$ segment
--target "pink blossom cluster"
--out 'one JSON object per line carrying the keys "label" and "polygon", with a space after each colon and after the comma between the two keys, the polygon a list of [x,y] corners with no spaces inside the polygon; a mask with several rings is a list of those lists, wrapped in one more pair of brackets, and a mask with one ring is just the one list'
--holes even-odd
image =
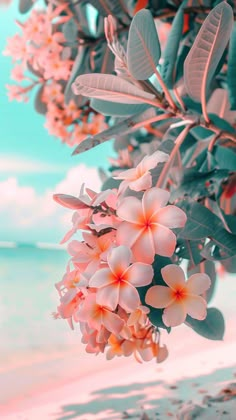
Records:
{"label": "pink blossom cluster", "polygon": [[[159,286],[154,274],[153,265],[155,255],[172,258],[176,247],[176,236],[172,229],[184,227],[186,220],[185,212],[175,205],[168,204],[170,193],[153,185],[151,170],[159,164],[168,160],[168,155],[157,150],[153,155],[145,156],[136,168],[129,169],[120,173],[118,178],[122,180],[118,189],[109,189],[103,192],[97,193],[89,189],[82,189],[78,198],[58,193],[53,197],[58,203],[76,211],[72,218],[73,227],[65,236],[61,242],[69,241],[68,252],[71,258],[64,276],[56,285],[60,298],[60,303],[54,316],[68,320],[73,329],[75,323],[79,323],[82,335],[82,342],[86,344],[86,351],[90,353],[106,353],[107,360],[117,356],[129,356],[133,354],[137,361],[148,361],[154,358],[158,362],[164,361],[168,354],[167,347],[160,344],[160,331],[151,322],[149,318],[150,308],[163,308],[162,320],[167,327],[173,327],[185,322],[187,314],[199,320],[206,318],[206,302],[201,296],[210,285],[209,276],[201,273],[192,275],[186,283],[182,268],[175,264],[166,265],[161,271],[166,286]],[[146,294],[145,303],[140,300],[139,288],[149,286]],[[70,240],[77,232],[81,235],[79,239]]]}
{"label": "pink blossom cluster", "polygon": [[56,6],[51,1],[45,10],[32,10],[28,19],[24,23],[16,22],[22,31],[9,38],[4,54],[12,57],[14,67],[11,73],[11,78],[19,84],[7,85],[9,100],[25,101],[29,101],[29,94],[34,87],[39,87],[38,93],[36,99],[36,109],[41,108],[41,112],[46,113],[46,121],[45,126],[48,130],[50,134],[59,138],[71,146],[78,144],[89,134],[95,134],[103,130],[106,126],[104,122],[104,117],[95,113],[91,113],[86,110],[81,110],[73,99],[66,103],[64,92],[66,83],[70,77],[73,64],[72,51],[66,44],[66,40],[62,30],[62,24],[66,22],[71,18],[71,14],[66,3]]}

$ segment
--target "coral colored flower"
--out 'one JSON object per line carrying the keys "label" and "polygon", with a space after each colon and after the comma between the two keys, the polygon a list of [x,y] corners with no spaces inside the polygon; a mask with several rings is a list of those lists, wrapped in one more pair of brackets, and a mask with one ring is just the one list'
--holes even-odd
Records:
{"label": "coral colored flower", "polygon": [[120,246],[111,250],[107,257],[108,267],[99,270],[90,278],[89,286],[92,287],[98,288],[97,295],[97,303],[108,307],[113,310],[115,310],[118,304],[128,312],[131,312],[139,306],[140,300],[136,287],[147,285],[151,283],[153,276],[153,269],[150,265],[141,263],[135,263],[130,265],[132,254],[128,247]]}
{"label": "coral colored flower", "polygon": [[198,273],[191,275],[186,282],[184,272],[181,267],[173,264],[170,264],[161,269],[162,276],[164,280],[169,287],[163,286],[154,286],[149,289],[146,295],[146,303],[156,308],[165,308],[163,315],[163,321],[167,327],[173,327],[181,324],[185,321],[187,314],[196,319],[201,320],[205,319],[207,313],[206,310],[207,303],[200,295],[206,291],[210,287],[211,281],[208,275],[204,273]]}
{"label": "coral colored flower", "polygon": [[99,305],[96,301],[96,294],[91,292],[85,299],[82,305],[79,309],[76,315],[77,319],[84,322],[88,323],[89,327],[99,330],[101,329],[101,326],[103,326],[109,331],[115,334],[119,334],[124,325],[124,321],[116,314],[110,311],[107,307]]}
{"label": "coral colored flower", "polygon": [[135,260],[151,264],[153,262],[155,254],[169,257],[173,255],[176,245],[176,236],[169,228],[179,228],[184,226],[186,222],[186,216],[182,209],[172,205],[166,206],[170,196],[168,191],[154,187],[145,192],[141,201],[135,197],[128,197],[123,199],[117,209],[117,214],[124,222],[118,227],[117,234],[117,243],[125,245],[132,249]]}
{"label": "coral colored flower", "polygon": [[137,167],[123,171],[119,175],[114,177],[114,179],[124,179],[120,186],[119,191],[122,192],[128,187],[132,190],[136,191],[140,191],[145,190],[152,187],[152,178],[150,170],[155,168],[159,163],[165,162],[168,160],[168,156],[165,152],[157,151],[151,155],[145,156],[137,166]]}

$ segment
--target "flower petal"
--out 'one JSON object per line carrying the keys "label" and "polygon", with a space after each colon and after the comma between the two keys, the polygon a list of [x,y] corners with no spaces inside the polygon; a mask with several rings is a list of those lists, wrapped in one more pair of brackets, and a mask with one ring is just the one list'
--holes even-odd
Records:
{"label": "flower petal", "polygon": [[135,261],[143,262],[149,264],[153,262],[155,254],[155,250],[153,240],[152,232],[150,228],[142,229],[142,233],[135,242],[133,246],[132,245],[132,250]]}
{"label": "flower petal", "polygon": [[158,210],[158,211],[155,215],[155,219],[157,223],[165,226],[169,228],[177,228],[184,227],[185,224],[187,220],[187,217],[183,210],[173,205],[169,205],[165,207]]}
{"label": "flower petal", "polygon": [[173,327],[177,326],[181,324],[185,321],[187,313],[186,312],[185,305],[176,301],[173,303],[165,309],[164,310],[162,318],[164,323],[167,327]]}
{"label": "flower petal", "polygon": [[150,284],[152,280],[154,273],[153,269],[151,265],[137,262],[137,263],[132,264],[126,271],[124,275],[125,276],[125,280],[129,281],[132,285],[136,287],[143,286]]}
{"label": "flower petal", "polygon": [[91,277],[91,278],[89,282],[89,286],[92,287],[100,288],[104,286],[112,284],[115,280],[114,276],[111,271],[110,268],[104,268],[99,270]]}
{"label": "flower petal", "polygon": [[170,195],[171,194],[167,191],[159,188],[154,187],[145,192],[143,196],[142,202],[143,212],[148,218],[152,216],[154,214],[168,202]]}
{"label": "flower petal", "polygon": [[188,280],[186,285],[189,294],[194,294],[199,295],[205,292],[210,287],[211,283],[210,277],[207,274],[203,273],[197,273],[192,275],[191,275]]}
{"label": "flower petal", "polygon": [[141,167],[142,171],[146,171],[152,169],[153,169],[159,164],[157,163],[162,163],[167,161],[169,157],[169,155],[161,151],[157,151],[150,155],[145,156],[138,166],[141,165]]}
{"label": "flower petal", "polygon": [[180,266],[173,264],[169,264],[162,268],[161,271],[162,276],[165,282],[171,289],[176,290],[176,288],[186,287],[185,279],[185,275],[183,270]]}
{"label": "flower petal", "polygon": [[173,296],[172,290],[170,288],[163,286],[153,286],[148,289],[148,290],[145,297],[145,302],[149,305],[156,308],[164,308],[168,306],[174,301]]}
{"label": "flower petal", "polygon": [[115,334],[119,334],[119,333],[122,329],[124,325],[124,322],[119,316],[112,312],[104,309],[102,317],[102,321],[103,325],[107,328],[107,330]]}
{"label": "flower petal", "polygon": [[207,312],[207,302],[200,296],[187,295],[185,300],[184,303],[186,310],[187,313],[193,318],[199,320],[203,320],[206,318]]}
{"label": "flower petal", "polygon": [[112,310],[115,310],[117,306],[119,299],[119,289],[120,289],[119,285],[109,285],[98,289],[96,299],[97,303],[102,306],[106,306],[108,308]]}
{"label": "flower petal", "polygon": [[155,249],[155,253],[162,256],[171,257],[173,254],[175,250],[176,244],[176,237],[174,233],[168,228],[164,226],[158,224],[154,225],[153,223],[152,227],[152,231]]}
{"label": "flower petal", "polygon": [[125,245],[131,248],[140,236],[141,236],[144,229],[139,225],[131,224],[133,223],[124,222],[118,227],[117,232],[117,237],[116,235],[117,243],[120,244]]}
{"label": "flower petal", "polygon": [[107,258],[109,266],[112,272],[115,276],[117,275],[121,275],[128,267],[129,266],[131,261],[132,255],[131,250],[126,246],[122,245],[112,249],[110,253],[108,254]]}
{"label": "flower petal", "polygon": [[140,201],[135,197],[127,197],[122,200],[117,209],[117,214],[119,218],[125,221],[132,223],[138,224],[137,220],[141,214],[142,217],[142,205]]}
{"label": "flower petal", "polygon": [[148,172],[147,172],[135,180],[134,180],[129,183],[129,187],[131,190],[138,191],[146,190],[152,186],[152,177],[150,173]]}
{"label": "flower petal", "polygon": [[119,304],[125,311],[130,312],[134,311],[140,304],[140,298],[137,290],[135,287],[128,283],[123,282],[122,286],[120,287]]}

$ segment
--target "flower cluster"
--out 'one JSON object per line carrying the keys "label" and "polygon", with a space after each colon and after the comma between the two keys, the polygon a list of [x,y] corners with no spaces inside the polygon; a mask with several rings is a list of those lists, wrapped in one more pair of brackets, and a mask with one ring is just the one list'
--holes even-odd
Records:
{"label": "flower cluster", "polygon": [[29,95],[34,88],[38,87],[38,92],[35,101],[35,106],[37,111],[46,115],[46,121],[45,126],[51,135],[59,138],[70,146],[78,144],[89,134],[95,134],[103,130],[106,126],[104,121],[104,117],[91,110],[85,100],[83,108],[79,106],[78,100],[72,97],[68,101],[65,96],[65,87],[70,77],[74,61],[73,52],[71,48],[67,46],[66,38],[62,30],[64,25],[71,19],[71,13],[66,2],[56,6],[52,0],[44,10],[33,9],[28,19],[23,23],[17,22],[21,31],[8,40],[4,54],[12,57],[14,66],[10,77],[19,84],[7,85],[9,98],[11,100],[23,101],[25,102],[29,100]]}
{"label": "flower cluster", "polygon": [[[82,342],[86,344],[86,352],[93,353],[106,352],[107,360],[120,355],[129,356],[133,354],[138,361],[147,361],[155,358],[158,363],[166,359],[168,353],[166,347],[160,345],[160,330],[149,318],[150,313],[165,308],[162,312],[162,321],[166,327],[173,327],[185,322],[187,314],[200,321],[206,317],[206,302],[201,295],[210,287],[210,278],[205,274],[194,274],[185,283],[183,269],[178,264],[169,264],[161,269],[162,280],[156,277],[154,266],[155,256],[171,259],[176,249],[176,235],[172,229],[182,229],[186,222],[186,216],[183,210],[174,205],[168,204],[170,197],[169,192],[154,185],[151,170],[168,159],[168,154],[158,151],[152,155],[144,157],[136,168],[121,172],[117,178],[122,179],[119,189],[109,189],[98,194],[89,189],[82,189],[78,198],[62,194],[55,194],[54,199],[60,204],[75,210],[72,220],[73,226],[61,242],[67,242],[78,231],[82,238],[69,241],[68,251],[71,257],[64,278],[56,285],[60,298],[60,303],[54,317],[67,319],[72,327],[79,321],[82,335]],[[160,280],[165,282],[166,286],[158,285]],[[130,179],[129,190],[127,183]]]}

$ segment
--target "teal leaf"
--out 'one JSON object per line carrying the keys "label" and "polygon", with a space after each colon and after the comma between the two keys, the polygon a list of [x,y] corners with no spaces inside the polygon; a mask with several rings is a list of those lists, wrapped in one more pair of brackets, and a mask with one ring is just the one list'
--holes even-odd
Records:
{"label": "teal leaf", "polygon": [[217,166],[222,169],[226,169],[230,171],[235,171],[236,169],[236,151],[232,148],[224,147],[218,145],[214,147],[213,152],[212,152],[215,158]]}
{"label": "teal leaf", "polygon": [[205,103],[207,93],[208,93],[210,83],[215,73],[216,69],[229,40],[234,19],[232,8],[225,2],[221,2],[209,13],[203,24],[187,57],[184,64],[184,80],[186,89],[190,97],[197,102]]}
{"label": "teal leaf", "polygon": [[228,57],[228,62],[227,79],[227,83],[229,94],[229,99],[231,107],[229,108],[232,110],[236,110],[236,76],[235,78],[236,70],[236,23],[234,23],[234,27],[233,30],[231,34],[229,46]]}
{"label": "teal leaf", "polygon": [[207,317],[202,321],[196,320],[194,319],[189,316],[187,316],[186,320],[186,324],[190,327],[196,332],[200,335],[208,339],[213,340],[223,340],[225,329],[225,325],[224,318],[222,314],[218,309],[214,308],[209,308],[207,312]]}
{"label": "teal leaf", "polygon": [[93,98],[90,103],[90,106],[96,111],[104,115],[109,116],[121,117],[135,115],[133,114],[139,113],[147,109],[150,106],[143,104],[133,104],[117,103]]}
{"label": "teal leaf", "polygon": [[94,73],[92,74],[84,74],[76,78],[75,82],[73,84],[72,88],[75,94],[85,96],[92,98],[96,98],[104,100],[110,100],[114,102],[130,104],[145,103],[145,102],[150,103],[155,97],[154,95],[140,89],[134,85],[123,79],[115,75],[107,74]]}
{"label": "teal leaf", "polygon": [[140,287],[137,289],[140,297],[141,303],[146,306],[150,309],[149,318],[153,325],[157,326],[155,327],[166,329],[169,333],[171,329],[168,327],[163,323],[162,318],[163,309],[160,309],[154,308],[146,303],[145,298],[147,292],[149,288],[155,285],[163,285],[167,286],[163,279],[161,273],[161,269],[165,266],[172,263],[172,262],[169,258],[163,257],[156,255],[153,264],[154,276],[151,284],[147,286]]}
{"label": "teal leaf", "polygon": [[72,99],[73,95],[73,93],[71,89],[72,84],[78,75],[89,72],[90,68],[90,62],[89,64],[90,57],[89,48],[80,46],[78,50],[78,53],[74,62],[70,77],[65,89],[65,102],[67,103]]}
{"label": "teal leaf", "polygon": [[42,85],[38,90],[38,91],[35,97],[34,104],[35,110],[39,113],[43,115],[45,115],[47,111],[47,107],[46,103],[42,101],[42,96],[44,88],[44,85]]}
{"label": "teal leaf", "polygon": [[66,22],[63,26],[63,30],[62,30],[65,37],[67,41],[72,42],[73,42],[77,40],[78,28],[74,18],[71,18],[70,20]]}
{"label": "teal leaf", "polygon": [[143,122],[150,118],[155,117],[155,112],[154,108],[150,108],[145,111],[141,113],[135,115],[124,120],[102,132],[97,134],[98,135],[88,137],[79,144],[73,152],[73,155],[80,154],[109,140],[118,136],[128,133],[132,131]]}
{"label": "teal leaf", "polygon": [[189,260],[191,265],[195,265],[199,264],[202,260],[203,258],[200,253],[202,248],[203,242],[202,240],[191,240],[191,241],[186,239],[178,238],[177,245],[175,253],[178,257],[178,258],[185,259]]}
{"label": "teal leaf", "polygon": [[174,73],[178,51],[179,46],[182,35],[184,16],[183,9],[180,7],[173,21],[172,26],[163,55],[163,63],[161,66],[161,75],[168,89],[172,89],[174,84]]}
{"label": "teal leaf", "polygon": [[33,0],[20,0],[19,3],[19,12],[23,14],[27,13],[31,8],[33,6],[34,2]]}
{"label": "teal leaf", "polygon": [[128,68],[132,76],[138,80],[145,80],[152,76],[152,75],[156,70],[156,66],[158,65],[161,54],[161,48],[154,21],[151,12],[145,9],[141,9],[134,17],[131,23],[128,37],[127,52],[127,58]]}

